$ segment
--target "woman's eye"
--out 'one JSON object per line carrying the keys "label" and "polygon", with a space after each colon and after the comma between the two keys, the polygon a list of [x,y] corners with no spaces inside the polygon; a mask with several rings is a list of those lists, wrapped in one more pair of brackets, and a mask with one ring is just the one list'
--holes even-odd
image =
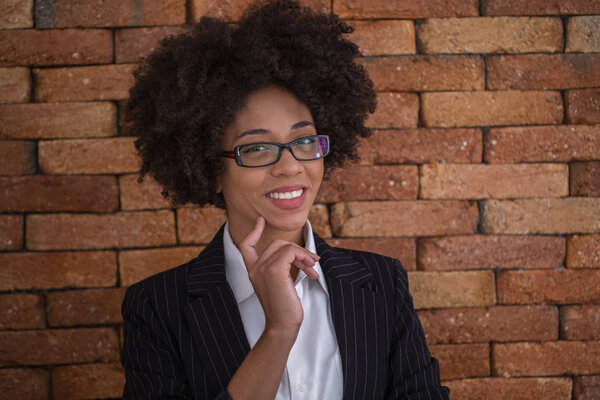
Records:
{"label": "woman's eye", "polygon": [[315,142],[315,138],[313,137],[306,137],[304,138],[299,139],[294,143],[301,145],[306,145],[311,144]]}
{"label": "woman's eye", "polygon": [[243,152],[246,153],[258,152],[266,150],[266,148],[265,146],[260,144],[255,144],[257,145],[253,145],[246,147],[243,148]]}

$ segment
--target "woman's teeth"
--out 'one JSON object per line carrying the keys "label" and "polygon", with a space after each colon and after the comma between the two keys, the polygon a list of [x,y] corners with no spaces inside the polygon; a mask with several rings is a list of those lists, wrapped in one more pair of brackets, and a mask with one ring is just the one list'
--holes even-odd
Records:
{"label": "woman's teeth", "polygon": [[285,199],[293,199],[301,196],[303,191],[303,189],[298,189],[300,190],[290,192],[280,193],[268,193],[267,196],[271,198],[280,200]]}

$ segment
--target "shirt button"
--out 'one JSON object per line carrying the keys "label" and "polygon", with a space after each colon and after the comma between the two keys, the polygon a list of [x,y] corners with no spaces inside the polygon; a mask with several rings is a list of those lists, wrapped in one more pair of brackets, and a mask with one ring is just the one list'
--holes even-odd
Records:
{"label": "shirt button", "polygon": [[307,388],[306,384],[302,381],[301,381],[297,383],[297,390],[302,393],[304,393],[305,392]]}

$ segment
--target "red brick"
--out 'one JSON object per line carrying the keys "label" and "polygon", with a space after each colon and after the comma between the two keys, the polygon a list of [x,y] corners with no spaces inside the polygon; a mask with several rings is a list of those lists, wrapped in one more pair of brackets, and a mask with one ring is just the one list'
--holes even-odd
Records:
{"label": "red brick", "polygon": [[329,212],[327,206],[322,204],[313,204],[309,213],[308,219],[310,221],[313,232],[325,239],[333,237],[331,232]]}
{"label": "red brick", "polygon": [[376,90],[381,91],[421,91],[444,90],[482,90],[484,86],[484,66],[483,61],[480,57],[472,56],[424,56],[419,55],[404,57],[385,57],[363,58],[359,60],[366,68],[370,77],[374,83]]}
{"label": "red brick", "polygon": [[181,208],[176,210],[177,226],[177,234],[179,243],[190,244],[205,244],[210,242],[210,241],[226,219],[225,211],[213,206],[204,206],[206,207]]}
{"label": "red brick", "polygon": [[133,247],[146,247],[170,245],[175,243],[175,228],[173,212],[169,210],[158,211],[122,212],[110,214],[31,214],[27,216],[27,242],[28,248],[38,250],[61,249],[93,249]]}
{"label": "red brick", "polygon": [[565,238],[553,236],[541,236],[472,235],[468,236],[460,236],[425,238],[420,238],[418,242],[418,264],[420,269],[427,270],[498,269],[507,269],[520,268],[531,269],[556,268],[562,265],[565,257]]}
{"label": "red brick", "polygon": [[117,65],[110,65],[41,69],[33,69],[36,78],[35,97],[37,102],[64,101],[116,100],[126,99],[129,95],[129,90],[134,81],[133,74],[134,64],[119,64]]}
{"label": "red brick", "polygon": [[0,215],[0,250],[17,250],[22,248],[23,244],[24,219],[22,215]]}
{"label": "red brick", "polygon": [[600,302],[600,270],[585,269],[581,270],[565,270],[523,271],[500,271],[497,276],[497,285],[498,303],[503,304],[568,304]]}
{"label": "red brick", "polygon": [[141,162],[137,157],[137,153],[133,144],[135,137],[119,137],[117,138],[93,139],[77,139],[46,141],[39,142],[38,148],[39,166],[44,173],[51,174],[114,174],[139,171]]}
{"label": "red brick", "polygon": [[[243,13],[250,3],[246,0],[229,0],[225,2],[218,0],[191,0],[190,9],[193,21],[199,20],[203,16],[210,16],[225,20],[230,22],[239,20]],[[331,4],[329,0],[301,0],[299,4],[308,6],[316,10],[330,10]]]}
{"label": "red brick", "polygon": [[3,350],[0,354],[0,366],[60,364],[93,362],[97,361],[104,362],[118,361],[119,357],[118,340],[116,330],[107,328],[98,328],[94,329],[80,329],[21,331],[8,331],[0,332],[0,346]]}
{"label": "red brick", "polygon": [[482,228],[485,233],[502,234],[519,234],[542,233],[548,234],[567,233],[593,233],[600,232],[600,198],[570,197],[563,198],[504,200],[485,200],[483,204],[482,221]]}
{"label": "red brick", "polygon": [[121,306],[125,292],[125,288],[111,288],[107,289],[88,289],[71,291],[51,292],[47,294],[48,321],[50,326],[54,327],[119,323],[122,323],[121,312]]}
{"label": "red brick", "polygon": [[382,20],[374,21],[352,21],[348,23],[355,28],[355,32],[348,37],[359,46],[361,55],[369,56],[378,55],[415,54],[416,50],[415,41],[415,29],[412,21],[402,20]]}
{"label": "red brick", "polygon": [[600,268],[600,235],[575,235],[568,237],[567,243],[567,251],[566,264],[568,268]]}
{"label": "red brick", "polygon": [[467,199],[500,198],[556,197],[567,196],[569,192],[569,173],[568,166],[564,164],[521,164],[515,165],[455,164],[431,164],[420,167],[420,198],[431,199]]}
{"label": "red brick", "polygon": [[0,177],[0,197],[4,197],[0,211],[88,211],[103,212],[116,211],[119,206],[117,184],[114,176],[57,176],[29,175],[31,176],[7,177]]}
{"label": "red brick", "polygon": [[119,175],[119,187],[121,210],[128,210],[151,209],[170,208],[170,203],[169,199],[163,198],[161,194],[161,186],[149,176],[145,176],[141,184],[137,182],[138,174]]}
{"label": "red brick", "polygon": [[445,92],[421,93],[421,116],[423,124],[428,127],[447,127],[470,126],[536,124],[559,124],[563,118],[563,107],[560,92],[542,91],[468,91],[466,92]]}
{"label": "red brick", "polygon": [[331,225],[336,236],[358,237],[451,235],[473,233],[477,230],[478,211],[476,203],[469,201],[381,201],[379,202],[350,202],[334,204],[331,209]]}
{"label": "red brick", "polygon": [[418,123],[419,115],[419,98],[417,94],[409,93],[386,92],[378,94],[378,103],[376,112],[368,118],[366,125],[371,128],[416,128]]}
{"label": "red brick", "polygon": [[34,142],[22,141],[13,141],[8,140],[4,141],[0,141],[0,159],[4,160],[4,162],[0,164],[0,175],[17,175],[34,173],[36,169],[36,147]]}
{"label": "red brick", "polygon": [[562,51],[563,27],[560,18],[501,17],[482,17],[480,18],[469,18],[427,19],[418,26],[418,32],[421,51],[426,54],[437,53],[501,53],[556,52]]}
{"label": "red brick", "polygon": [[109,63],[113,61],[113,45],[112,34],[109,30],[93,29],[69,29],[59,30],[47,29],[41,30],[26,29],[22,30],[0,30],[0,65],[5,66],[34,65],[75,65]]}
{"label": "red brick", "polygon": [[532,342],[501,344],[493,344],[492,370],[494,375],[506,377],[517,376],[545,376],[569,374],[578,375],[600,373],[600,341],[581,342],[563,341],[553,342],[531,343]]}
{"label": "red brick", "polygon": [[571,90],[567,91],[565,99],[566,116],[567,122],[575,124],[596,124],[600,123],[600,89],[582,89],[578,90]]}
{"label": "red brick", "polygon": [[62,366],[53,368],[52,373],[52,378],[54,399],[58,400],[108,398],[121,398],[125,383],[125,377],[123,369],[119,363],[111,363],[107,364],[91,364]]}
{"label": "red brick", "polygon": [[[0,105],[0,128],[5,138],[31,139],[112,136],[116,134],[115,128],[116,120],[116,108],[113,104],[106,102],[97,102],[95,103],[59,103]],[[36,118],[31,118],[32,114]]]}
{"label": "red brick", "polygon": [[43,301],[39,295],[33,294],[5,294],[0,296],[0,330],[11,329],[39,329],[44,328],[45,322],[45,314],[43,305]]}
{"label": "red brick", "polygon": [[332,246],[357,250],[371,252],[380,254],[400,260],[403,266],[407,270],[416,270],[416,246],[414,238],[401,238],[396,237],[392,238],[361,238],[351,239],[333,238],[326,241]]}
{"label": "red brick", "polygon": [[567,35],[566,52],[600,52],[600,16],[596,15],[597,16],[582,16],[572,17],[568,19],[567,28]]}
{"label": "red brick", "polygon": [[535,340],[544,341],[558,339],[558,313],[555,307],[549,306],[496,306],[487,308],[462,308],[419,311],[419,317],[427,335],[427,342],[431,344],[440,343],[470,343],[494,341],[514,341]]}
{"label": "red brick", "polygon": [[572,163],[570,166],[570,192],[571,196],[585,196],[600,197],[600,162],[596,161],[597,162],[584,162]]}
{"label": "red brick", "polygon": [[174,267],[181,265],[194,258],[203,250],[203,246],[182,246],[170,248],[141,250],[128,250],[119,252],[119,270],[120,282],[122,286],[129,286],[147,277]]}
{"label": "red brick", "polygon": [[380,0],[336,0],[334,11],[343,18],[355,18],[359,19],[372,18],[401,18],[414,19],[434,17],[478,16],[478,0],[411,0],[398,0],[394,1]]}
{"label": "red brick", "polygon": [[322,203],[331,203],[352,200],[386,200],[417,199],[419,183],[417,166],[351,166],[333,171],[330,177],[322,183],[316,201]]}
{"label": "red brick", "polygon": [[484,15],[548,15],[583,14],[600,14],[600,4],[594,1],[584,0],[570,0],[566,1],[562,0],[482,0],[482,11]]}
{"label": "red brick", "polygon": [[440,367],[440,376],[442,380],[466,378],[470,377],[487,376],[490,374],[490,346],[487,344],[440,345],[428,346],[432,356],[438,360]]}
{"label": "red brick", "polygon": [[164,38],[182,33],[186,31],[183,27],[168,26],[162,27],[151,27],[124,29],[117,30],[115,34],[115,61],[118,63],[133,63],[137,62],[142,58],[148,55],[158,47],[160,41]]}
{"label": "red brick", "polygon": [[600,71],[597,67],[600,63],[600,54],[530,54],[524,55],[492,56],[486,59],[486,65],[487,89],[517,89],[521,90],[582,88],[600,86]]}
{"label": "red brick", "polygon": [[47,400],[49,397],[49,375],[47,369],[37,368],[5,368],[0,370],[0,392],[7,399]]}
{"label": "red brick", "polygon": [[600,375],[592,375],[590,376],[580,376],[574,377],[573,400],[592,400],[600,398]]}
{"label": "red brick", "polygon": [[454,399],[482,399],[491,400],[524,399],[567,400],[571,400],[572,380],[569,378],[486,378],[480,379],[469,379],[444,382],[449,387]]}
{"label": "red brick", "polygon": [[561,310],[561,322],[560,326],[561,332],[561,338],[569,340],[589,340],[600,339],[600,305],[596,304],[592,305],[563,306]]}
{"label": "red brick", "polygon": [[418,309],[429,308],[470,307],[488,306],[495,303],[494,276],[492,271],[470,271],[448,272],[433,272],[415,271],[408,274],[412,294],[414,301],[414,307]]}
{"label": "red brick", "polygon": [[99,287],[114,286],[116,282],[116,255],[112,252],[105,251],[103,252],[34,252],[0,253],[0,290],[6,291],[13,290],[46,289],[54,288],[58,289],[72,287]]}
{"label": "red brick", "polygon": [[439,162],[458,163],[476,163],[481,162],[482,146],[482,135],[480,130],[476,129],[413,129],[409,130],[390,130],[376,131],[368,138],[362,139],[359,151],[363,164],[388,164],[411,163],[418,164]]}
{"label": "red brick", "polygon": [[15,68],[0,68],[0,103],[19,103],[28,101],[30,97],[31,87],[31,80],[29,68],[17,67]]}
{"label": "red brick", "polygon": [[28,28],[33,27],[34,23],[33,18],[33,10],[34,4],[33,0],[3,0],[0,4],[0,29]]}
{"label": "red brick", "polygon": [[185,23],[185,0],[145,0],[141,1],[131,0],[65,0],[56,3],[56,27],[101,27],[124,26],[157,25],[176,25]]}
{"label": "red brick", "polygon": [[554,162],[582,161],[600,158],[600,126],[570,125],[572,126],[543,126],[521,127],[492,128],[484,138],[484,159],[488,163],[545,162],[549,161]]}

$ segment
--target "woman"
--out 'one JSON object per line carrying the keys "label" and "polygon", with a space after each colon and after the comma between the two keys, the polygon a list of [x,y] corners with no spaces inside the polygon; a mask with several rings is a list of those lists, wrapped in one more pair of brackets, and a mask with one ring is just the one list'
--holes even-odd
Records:
{"label": "woman", "polygon": [[320,15],[292,1],[279,1],[252,6],[236,27],[204,17],[192,32],[168,40],[140,66],[127,108],[129,127],[138,138],[136,146],[143,160],[142,171],[157,180],[175,203],[213,204],[226,209],[227,221],[201,255],[185,264],[149,278],[130,287],[123,302],[124,334],[123,364],[127,380],[123,398],[266,399],[419,399],[448,398],[448,389],[440,386],[437,362],[431,358],[408,291],[406,273],[398,261],[370,253],[331,248],[313,232],[307,218],[326,171],[356,157],[357,137],[370,134],[363,121],[375,110],[375,92],[362,67],[354,63],[358,48],[342,36],[352,30],[334,15]]}

